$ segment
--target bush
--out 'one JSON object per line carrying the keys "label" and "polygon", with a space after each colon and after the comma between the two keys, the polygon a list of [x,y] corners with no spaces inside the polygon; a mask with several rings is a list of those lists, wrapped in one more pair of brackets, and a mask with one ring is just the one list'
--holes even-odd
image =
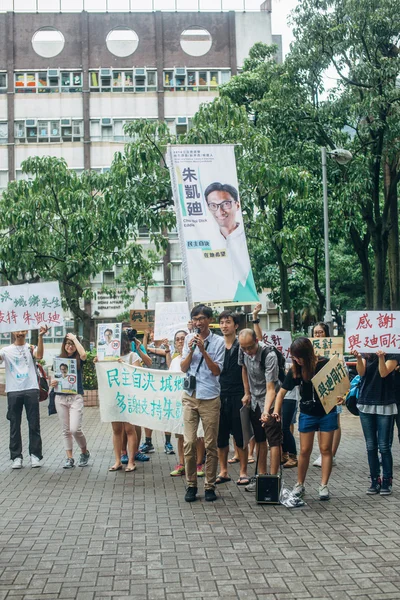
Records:
{"label": "bush", "polygon": [[93,351],[87,352],[87,357],[86,361],[83,366],[82,378],[84,390],[98,390],[98,385],[95,366],[94,359],[97,353],[96,350],[91,350]]}

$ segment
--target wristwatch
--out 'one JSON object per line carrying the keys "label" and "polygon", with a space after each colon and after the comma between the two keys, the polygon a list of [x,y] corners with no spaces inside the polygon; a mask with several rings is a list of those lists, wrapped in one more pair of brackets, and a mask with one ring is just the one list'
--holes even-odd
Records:
{"label": "wristwatch", "polygon": [[252,319],[252,323],[255,324],[256,324],[260,323],[260,319],[258,318],[256,319]]}

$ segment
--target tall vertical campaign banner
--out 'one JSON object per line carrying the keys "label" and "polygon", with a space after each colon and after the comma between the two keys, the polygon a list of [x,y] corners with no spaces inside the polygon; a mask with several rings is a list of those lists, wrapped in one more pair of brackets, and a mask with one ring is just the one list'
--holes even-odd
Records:
{"label": "tall vertical campaign banner", "polygon": [[248,303],[259,302],[256,290],[249,257],[242,215],[233,145],[174,145],[169,147],[169,163],[186,283],[189,304],[196,302],[229,302]]}

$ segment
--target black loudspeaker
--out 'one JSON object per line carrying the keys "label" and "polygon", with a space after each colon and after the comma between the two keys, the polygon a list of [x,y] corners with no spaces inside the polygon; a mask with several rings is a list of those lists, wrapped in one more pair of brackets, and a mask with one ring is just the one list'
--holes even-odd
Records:
{"label": "black loudspeaker", "polygon": [[256,502],[262,504],[280,504],[280,499],[281,479],[280,475],[256,475]]}

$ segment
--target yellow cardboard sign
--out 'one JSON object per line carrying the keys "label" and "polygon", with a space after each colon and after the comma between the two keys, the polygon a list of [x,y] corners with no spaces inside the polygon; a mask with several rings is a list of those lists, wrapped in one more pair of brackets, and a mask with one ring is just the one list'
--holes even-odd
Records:
{"label": "yellow cardboard sign", "polygon": [[325,412],[328,414],[334,407],[337,403],[337,397],[340,396],[344,397],[348,392],[350,388],[350,383],[346,368],[341,360],[337,356],[333,356],[329,361],[312,379],[312,383],[324,408]]}

